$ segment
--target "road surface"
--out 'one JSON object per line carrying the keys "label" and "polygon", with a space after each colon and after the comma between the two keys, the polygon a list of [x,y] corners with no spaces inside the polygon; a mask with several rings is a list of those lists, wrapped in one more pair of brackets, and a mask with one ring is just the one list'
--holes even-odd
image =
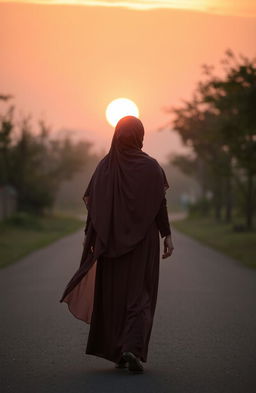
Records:
{"label": "road surface", "polygon": [[126,370],[116,370],[111,362],[85,354],[86,343],[89,326],[73,317],[65,303],[59,303],[59,299],[67,282],[78,266],[82,250],[82,230],[27,256],[20,261],[0,271],[1,337],[1,393],[127,393],[256,393],[256,271],[243,267],[237,262],[177,232],[174,232],[175,249],[172,258],[161,261],[158,301],[149,349],[148,361],[145,365],[145,375],[129,375]]}

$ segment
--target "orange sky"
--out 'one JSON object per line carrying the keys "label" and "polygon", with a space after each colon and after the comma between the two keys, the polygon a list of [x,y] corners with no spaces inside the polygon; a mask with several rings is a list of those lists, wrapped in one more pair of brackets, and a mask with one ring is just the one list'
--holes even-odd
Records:
{"label": "orange sky", "polygon": [[[76,136],[83,136],[95,142],[98,148],[108,149],[113,130],[105,120],[105,108],[111,100],[120,96],[130,98],[137,103],[147,132],[143,149],[163,162],[168,152],[180,150],[180,144],[175,134],[165,131],[158,134],[155,130],[167,121],[168,117],[163,111],[163,107],[179,104],[181,99],[190,97],[194,85],[201,77],[201,65],[205,63],[217,65],[225,50],[229,48],[249,56],[255,56],[256,20],[252,1],[241,2],[240,15],[246,15],[245,9],[251,9],[250,17],[230,15],[227,7],[224,15],[190,11],[167,9],[140,11],[117,7],[97,7],[82,5],[63,5],[0,3],[1,22],[0,27],[1,67],[0,78],[1,94],[14,94],[18,112],[31,113],[36,119],[42,115],[53,127],[55,131],[63,128],[74,130]],[[222,3],[227,5],[233,1],[228,0]]]}

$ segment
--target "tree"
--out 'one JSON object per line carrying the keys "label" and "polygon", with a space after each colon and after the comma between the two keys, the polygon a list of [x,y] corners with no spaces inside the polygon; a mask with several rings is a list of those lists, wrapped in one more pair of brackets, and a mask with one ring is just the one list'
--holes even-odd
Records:
{"label": "tree", "polygon": [[244,211],[246,226],[249,230],[253,228],[253,217],[255,208],[256,144],[256,59],[250,60],[242,55],[238,58],[228,49],[222,62],[223,72],[223,77],[215,76],[213,67],[204,66],[204,72],[205,80],[198,84],[191,100],[183,102],[182,106],[170,110],[174,115],[173,126],[175,130],[181,137],[184,143],[191,146],[196,157],[204,162],[209,168],[209,185],[213,192],[216,218],[220,218],[223,205],[225,206],[226,214],[226,220],[230,220],[232,215],[233,195],[234,184],[243,194]]}
{"label": "tree", "polygon": [[0,168],[0,184],[11,184],[16,188],[18,197],[18,209],[25,211],[32,211],[36,213],[42,213],[44,209],[52,207],[59,187],[61,182],[72,177],[75,173],[80,171],[85,166],[91,155],[90,151],[91,143],[84,141],[73,142],[69,137],[63,139],[51,138],[51,130],[44,120],[38,121],[39,132],[35,132],[31,124],[31,116],[24,116],[20,124],[16,124],[14,118],[14,106],[11,106],[4,115],[0,115],[0,149],[1,153]]}
{"label": "tree", "polygon": [[234,168],[234,177],[237,184],[243,193],[244,197],[244,208],[247,228],[252,229],[255,210],[256,174],[256,114],[255,110],[256,106],[256,59],[250,60],[244,56],[240,56],[238,60],[231,50],[226,52],[226,57],[223,62],[225,68],[226,74],[224,78],[219,78],[211,76],[211,78],[205,86],[204,92],[205,100],[212,107],[217,111],[220,121],[220,130],[227,149],[232,157]]}

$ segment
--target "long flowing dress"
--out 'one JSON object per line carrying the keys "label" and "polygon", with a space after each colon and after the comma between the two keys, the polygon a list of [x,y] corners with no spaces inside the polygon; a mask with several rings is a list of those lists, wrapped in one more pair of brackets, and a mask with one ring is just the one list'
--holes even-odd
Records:
{"label": "long flowing dress", "polygon": [[86,235],[84,247],[79,267],[67,285],[59,302],[66,302],[73,316],[91,325],[85,353],[102,357],[117,363],[125,351],[133,352],[137,357],[146,362],[157,297],[159,274],[159,230],[162,237],[171,234],[167,211],[165,193],[169,186],[164,172],[156,160],[141,151],[144,129],[139,119],[128,116],[119,121],[116,127],[109,153],[99,163],[83,196],[88,212],[85,230]]}
{"label": "long flowing dress", "polygon": [[133,352],[143,363],[147,361],[148,346],[150,338],[157,299],[159,276],[159,230],[162,237],[170,234],[170,229],[166,206],[166,199],[164,199],[156,219],[149,229],[145,237],[134,250],[118,258],[110,258],[100,257],[97,262],[94,303],[90,329],[87,345],[86,353],[99,356],[115,362],[120,360],[122,352],[127,351]]}

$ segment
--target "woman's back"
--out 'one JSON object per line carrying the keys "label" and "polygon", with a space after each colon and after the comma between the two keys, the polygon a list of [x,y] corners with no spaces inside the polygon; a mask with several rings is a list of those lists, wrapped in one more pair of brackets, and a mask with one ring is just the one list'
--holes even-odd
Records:
{"label": "woman's back", "polygon": [[86,238],[79,268],[68,284],[60,301],[66,301],[72,314],[91,325],[86,349],[86,353],[102,357],[116,363],[121,368],[128,362],[130,371],[142,372],[143,368],[139,360],[146,362],[157,297],[159,274],[159,232],[164,238],[164,258],[171,254],[170,230],[165,197],[165,191],[169,187],[164,172],[157,161],[142,151],[144,128],[139,119],[129,116],[120,120],[116,128],[109,153],[99,163],[91,179],[83,198],[89,211],[85,230]]}
{"label": "woman's back", "polygon": [[101,160],[94,173],[84,196],[88,198],[87,206],[89,215],[95,229],[100,238],[106,247],[106,255],[114,257],[125,253],[133,249],[136,244],[143,239],[148,228],[156,216],[164,196],[165,190],[169,187],[163,171],[156,160],[141,150],[144,133],[144,129],[142,123],[137,119],[129,116],[122,119],[118,124],[114,135],[109,153]]}

